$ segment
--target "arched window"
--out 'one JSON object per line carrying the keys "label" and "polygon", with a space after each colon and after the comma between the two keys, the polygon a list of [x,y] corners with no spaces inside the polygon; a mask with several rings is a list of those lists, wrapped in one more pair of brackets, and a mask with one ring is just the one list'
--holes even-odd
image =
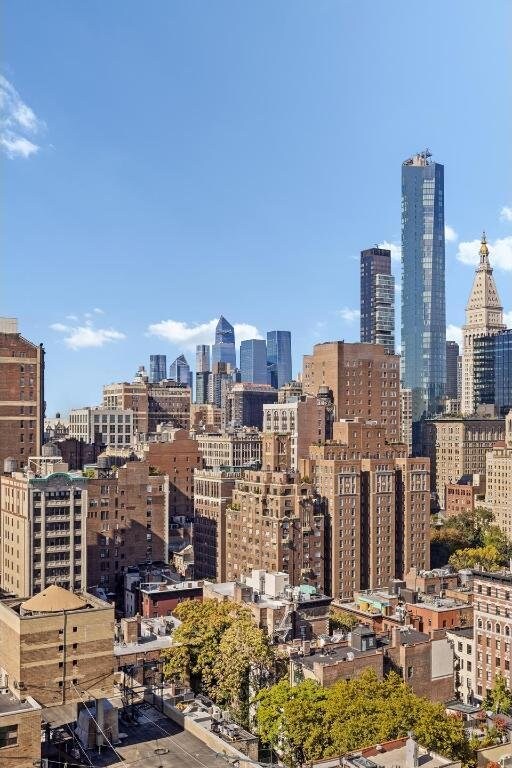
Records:
{"label": "arched window", "polygon": [[507,624],[507,626],[505,626],[505,634],[508,638],[510,635],[510,628]]}
{"label": "arched window", "polygon": [[479,618],[478,621],[478,628],[481,629],[482,627],[482,619]]}
{"label": "arched window", "polygon": [[500,634],[501,630],[499,622],[498,624],[497,622],[495,630],[497,634]]}

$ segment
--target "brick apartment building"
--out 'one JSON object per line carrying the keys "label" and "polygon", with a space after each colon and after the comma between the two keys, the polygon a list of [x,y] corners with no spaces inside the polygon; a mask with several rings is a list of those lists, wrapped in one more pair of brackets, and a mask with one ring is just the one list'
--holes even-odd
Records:
{"label": "brick apartment building", "polygon": [[231,501],[236,479],[241,477],[241,470],[224,470],[218,469],[196,469],[194,473],[194,532],[193,536],[195,559],[194,573],[197,578],[218,580],[222,582],[226,580],[226,510]]}
{"label": "brick apartment building", "polygon": [[43,438],[44,414],[44,350],[42,346],[31,343],[21,336],[18,330],[17,320],[13,318],[0,318],[0,470],[3,469],[3,463],[6,458],[13,458],[19,467],[24,467],[28,457],[40,455]]}
{"label": "brick apartment building", "polygon": [[132,383],[124,382],[111,384],[103,386],[103,407],[133,411],[133,429],[136,437],[144,436],[155,433],[159,424],[170,424],[175,427],[188,430],[190,426],[190,415],[191,393],[190,388],[171,380],[166,380],[155,383],[150,383],[144,371],[140,371]]}
{"label": "brick apartment building", "polygon": [[168,561],[169,523],[169,486],[167,475],[155,473],[148,459],[144,461],[129,461],[119,468],[103,469],[97,466],[90,469],[87,481],[88,497],[85,542],[87,557],[87,588],[100,587],[108,593],[115,593],[120,586],[120,576],[129,567],[145,561]]}
{"label": "brick apartment building", "polygon": [[194,471],[202,466],[202,458],[197,441],[191,438],[187,430],[174,428],[161,433],[168,439],[162,440],[152,440],[144,446],[144,456],[149,465],[169,477],[169,514],[171,521],[175,518],[180,517],[186,520],[192,520],[194,513]]}
{"label": "brick apartment building", "polygon": [[242,575],[254,569],[286,572],[293,587],[307,581],[313,584],[321,591],[326,591],[325,534],[324,514],[319,497],[315,494],[310,483],[302,482],[296,474],[287,472],[245,471],[243,477],[235,480],[231,503],[226,510],[226,577],[228,581],[240,579]]}
{"label": "brick apartment building", "polygon": [[[307,458],[309,454],[309,446],[314,443],[323,442],[326,438],[326,427],[328,423],[326,417],[326,402],[310,394],[285,403],[268,404],[263,406],[263,431],[266,435],[272,434],[278,436],[288,435],[290,439],[290,456],[288,465],[282,468],[290,469],[294,471],[298,470],[298,460]],[[278,467],[268,463],[264,457],[263,468],[275,471]]]}
{"label": "brick apartment building", "polygon": [[310,458],[301,464],[301,475],[310,477],[317,492],[324,501],[329,528],[330,553],[328,553],[331,593],[335,598],[350,599],[355,591],[362,589],[374,589],[387,585],[390,580],[407,572],[413,564],[422,569],[429,568],[429,460],[424,458],[407,458],[405,445],[390,446],[386,441],[386,432],[381,425],[354,420],[334,423],[333,441],[310,447]]}
{"label": "brick apartment building", "polygon": [[323,385],[332,390],[337,419],[358,418],[375,421],[385,428],[388,442],[395,443],[401,441],[400,414],[399,355],[388,354],[384,346],[379,344],[351,343],[337,341],[318,344],[314,346],[313,354],[304,356],[303,371],[303,391],[316,396]]}
{"label": "brick apartment building", "polygon": [[476,698],[481,701],[493,686],[497,675],[502,675],[507,682],[508,687],[512,690],[511,650],[512,618],[512,573],[508,571],[493,573],[474,571],[473,591],[474,595],[474,628],[475,636],[473,658],[473,667],[475,671],[475,680],[474,693]]}

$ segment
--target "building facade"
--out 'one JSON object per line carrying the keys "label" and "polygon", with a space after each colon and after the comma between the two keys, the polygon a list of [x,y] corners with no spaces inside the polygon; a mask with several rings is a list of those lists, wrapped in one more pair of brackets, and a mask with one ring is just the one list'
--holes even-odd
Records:
{"label": "building facade", "polygon": [[87,481],[88,493],[87,516],[84,540],[84,551],[86,555],[86,578],[87,588],[99,587],[109,594],[121,593],[122,575],[128,567],[147,561],[168,561],[169,523],[169,484],[166,476],[155,474],[147,461],[129,461],[123,467],[109,469],[93,468]]}
{"label": "building facade", "polygon": [[[83,591],[74,593],[55,585],[50,586],[27,600],[11,599],[0,601],[0,644],[2,651],[0,674],[5,686],[17,693],[21,691],[45,707],[80,701],[84,689],[91,698],[105,698],[112,695],[114,679],[114,606]],[[40,730],[36,733],[40,740]]]}
{"label": "building facade", "polygon": [[167,360],[166,355],[157,354],[153,355],[150,355],[150,368],[149,381],[152,383],[158,383],[163,380],[167,379]]}
{"label": "building facade", "polygon": [[427,458],[407,458],[406,446],[391,446],[386,442],[385,429],[370,422],[348,422],[334,423],[334,439],[323,444],[310,446],[310,460],[301,463],[301,475],[311,478],[315,489],[324,501],[329,528],[330,550],[328,554],[331,595],[336,598],[351,599],[354,592],[361,589],[372,589],[387,586],[391,579],[402,576],[414,565],[428,570],[430,560],[429,545],[429,462]]}
{"label": "building facade", "polygon": [[458,380],[459,376],[458,372],[459,360],[459,346],[456,341],[448,340],[446,342],[446,385],[445,394],[447,398],[457,400],[459,395],[459,391]]}
{"label": "building facade", "polygon": [[170,366],[169,375],[169,379],[183,385],[188,386],[192,389],[192,375],[190,367],[185,356],[181,353],[173,362]]}
{"label": "building facade", "polygon": [[240,345],[240,363],[241,381],[259,384],[267,384],[268,377],[267,366],[267,348],[265,340],[261,339],[243,340]]}
{"label": "building facade", "polygon": [[413,421],[418,422],[423,416],[435,414],[444,395],[446,377],[445,254],[444,217],[444,166],[432,161],[428,149],[409,158],[402,165],[402,282],[401,343],[402,347],[401,368],[402,387],[412,390],[413,406]]}
{"label": "building facade", "polygon": [[133,412],[128,409],[119,409],[100,407],[87,407],[71,410],[69,414],[69,436],[83,441],[87,443],[94,443],[97,438],[105,446],[119,448],[131,448],[134,443],[134,425]]}
{"label": "building facade", "polygon": [[211,364],[212,362],[212,369],[215,363],[225,363],[235,370],[236,366],[236,352],[234,327],[221,315],[217,324],[215,332],[215,342],[212,347]]}
{"label": "building facade", "polygon": [[466,307],[465,323],[463,327],[462,379],[461,410],[464,415],[474,414],[476,408],[474,386],[474,353],[473,342],[476,337],[491,336],[505,329],[503,322],[503,310],[493,276],[493,271],[489,261],[489,250],[487,245],[485,233],[483,232],[479,254],[480,259],[476,272],[471,292]]}
{"label": "building facade", "polygon": [[445,416],[425,421],[424,442],[425,455],[429,456],[431,463],[431,488],[438,496],[441,507],[445,509],[445,486],[457,483],[464,475],[485,474],[486,466],[486,453],[492,449],[495,443],[503,441],[505,432],[505,419],[490,417],[468,416]]}
{"label": "building facade", "polygon": [[261,433],[254,429],[243,429],[233,433],[221,434],[198,434],[196,438],[198,446],[205,468],[237,468],[248,467],[261,464],[262,452],[262,442]]}
{"label": "building facade", "polygon": [[[326,438],[326,411],[325,404],[312,395],[306,395],[284,403],[267,404],[263,406],[263,432],[276,435],[290,435],[290,464],[286,468],[294,471],[298,469],[299,459],[306,459],[309,454],[309,446],[314,443],[323,442]],[[264,463],[264,469],[277,469],[273,466],[268,466]]]}
{"label": "building facade", "polygon": [[2,535],[0,555],[0,571],[1,587],[8,593],[21,597],[29,596],[51,584],[57,584],[67,589],[79,590],[85,587],[86,579],[85,526],[88,506],[87,481],[80,473],[67,472],[67,466],[58,458],[53,464],[49,463],[39,475],[33,472],[15,472],[1,476],[0,528]]}
{"label": "building facade", "polygon": [[196,373],[203,372],[207,372],[211,370],[210,363],[210,345],[196,345]]}
{"label": "building facade", "polygon": [[505,441],[488,451],[486,455],[486,485],[485,506],[492,511],[495,524],[512,539],[512,412],[505,419]]}
{"label": "building facade", "polygon": [[231,501],[236,479],[241,477],[241,471],[233,469],[227,470],[217,469],[195,469],[194,474],[194,532],[193,536],[195,557],[195,576],[200,579],[208,579],[222,582],[226,580],[226,510]]}
{"label": "building facade", "polygon": [[493,573],[475,571],[473,584],[474,600],[474,628],[475,636],[473,656],[473,666],[475,670],[475,686],[474,696],[480,702],[493,687],[497,674],[505,678],[508,688],[512,690],[511,656],[510,649],[512,628],[511,613],[512,575],[509,571]]}
{"label": "building facade", "polygon": [[385,248],[374,247],[361,252],[360,270],[361,274],[360,301],[360,341],[373,344],[382,344],[392,355],[395,350],[394,334],[395,330],[395,313],[394,309],[395,295],[394,277],[391,273],[391,252]]}
{"label": "building facade", "polygon": [[28,456],[39,455],[43,440],[44,410],[44,350],[42,346],[31,343],[22,337],[18,330],[17,320],[12,318],[0,318],[0,469],[3,468],[3,463],[6,458],[13,458],[19,467],[24,467]]}
{"label": "building facade", "polygon": [[498,415],[504,416],[512,408],[512,330],[506,330],[480,337],[476,336],[472,339],[473,351],[473,388],[474,404],[476,408],[483,404],[495,406]]}
{"label": "building facade", "polygon": [[263,426],[263,405],[277,402],[277,391],[268,384],[254,384],[246,382],[233,384],[226,397],[225,410],[225,426],[230,429],[239,429],[245,427],[254,427],[261,430]]}
{"label": "building facade", "polygon": [[272,387],[278,389],[292,380],[291,331],[269,331],[267,334],[267,361],[269,377],[269,382]]}
{"label": "building facade", "polygon": [[318,344],[314,346],[313,354],[304,356],[303,377],[303,391],[316,396],[322,387],[328,387],[333,393],[336,419],[357,418],[374,421],[385,426],[389,443],[399,442],[401,438],[400,419],[400,397],[399,356],[389,354],[384,346],[374,344],[348,343],[338,341]]}
{"label": "building facade", "polygon": [[312,489],[311,484],[302,482],[293,474],[286,472],[246,471],[241,479],[236,479],[231,502],[226,511],[226,577],[228,581],[236,581],[254,569],[261,569],[265,571],[281,571],[288,574],[292,586],[308,583],[315,585],[321,592],[325,591],[325,540],[324,517],[321,502]]}

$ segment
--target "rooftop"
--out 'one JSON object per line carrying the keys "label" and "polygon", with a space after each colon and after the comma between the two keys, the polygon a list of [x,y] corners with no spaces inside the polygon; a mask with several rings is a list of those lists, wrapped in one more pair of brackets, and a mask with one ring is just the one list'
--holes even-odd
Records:
{"label": "rooftop", "polygon": [[43,590],[27,600],[21,603],[21,609],[27,613],[55,613],[65,611],[72,611],[82,609],[87,607],[86,601],[81,597],[76,594],[57,585],[53,584]]}
{"label": "rooftop", "polygon": [[0,693],[0,716],[41,709],[40,705],[35,700],[30,697],[25,697],[24,701],[21,701],[9,692],[5,693]]}
{"label": "rooftop", "polygon": [[463,627],[465,628],[451,629],[447,629],[447,634],[449,633],[457,636],[463,638],[470,639],[474,639],[474,627]]}
{"label": "rooftop", "polygon": [[169,583],[171,582],[156,582],[142,583],[140,586],[140,591],[146,594],[151,595],[168,592],[177,592],[194,589],[202,589],[204,582],[200,580],[201,581],[186,581]]}

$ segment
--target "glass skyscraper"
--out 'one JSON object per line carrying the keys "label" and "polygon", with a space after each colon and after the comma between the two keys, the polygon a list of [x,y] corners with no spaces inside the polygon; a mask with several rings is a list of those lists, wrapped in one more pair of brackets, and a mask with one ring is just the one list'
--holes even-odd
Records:
{"label": "glass skyscraper", "polygon": [[402,259],[401,376],[403,388],[412,389],[412,408],[413,422],[419,422],[423,417],[436,413],[445,390],[446,370],[445,264],[444,213],[444,166],[430,160],[431,154],[428,150],[407,159],[402,166]]}
{"label": "glass skyscraper", "polygon": [[240,345],[240,363],[241,381],[262,384],[266,384],[268,380],[267,365],[267,348],[265,340],[259,339],[243,340]]}
{"label": "glass skyscraper", "polygon": [[267,363],[269,375],[269,382],[274,388],[279,388],[292,380],[291,338],[291,333],[288,331],[276,331],[267,331]]}
{"label": "glass skyscraper", "polygon": [[201,372],[206,372],[211,370],[210,365],[210,345],[196,345],[196,373]]}
{"label": "glass skyscraper", "polygon": [[498,415],[502,416],[507,414],[512,407],[512,328],[496,334],[475,337],[473,341],[473,386],[475,407],[482,404],[494,405]]}
{"label": "glass skyscraper", "polygon": [[151,383],[157,383],[167,378],[167,368],[166,355],[150,355],[150,370],[149,379]]}
{"label": "glass skyscraper", "polygon": [[211,362],[213,371],[215,363],[227,363],[231,365],[234,370],[236,367],[236,358],[235,335],[233,326],[222,316],[221,316],[216,327],[215,336],[215,342],[212,347],[212,353]]}
{"label": "glass skyscraper", "polygon": [[170,379],[177,382],[177,383],[184,384],[192,388],[192,376],[190,367],[184,355],[182,354],[170,365]]}

